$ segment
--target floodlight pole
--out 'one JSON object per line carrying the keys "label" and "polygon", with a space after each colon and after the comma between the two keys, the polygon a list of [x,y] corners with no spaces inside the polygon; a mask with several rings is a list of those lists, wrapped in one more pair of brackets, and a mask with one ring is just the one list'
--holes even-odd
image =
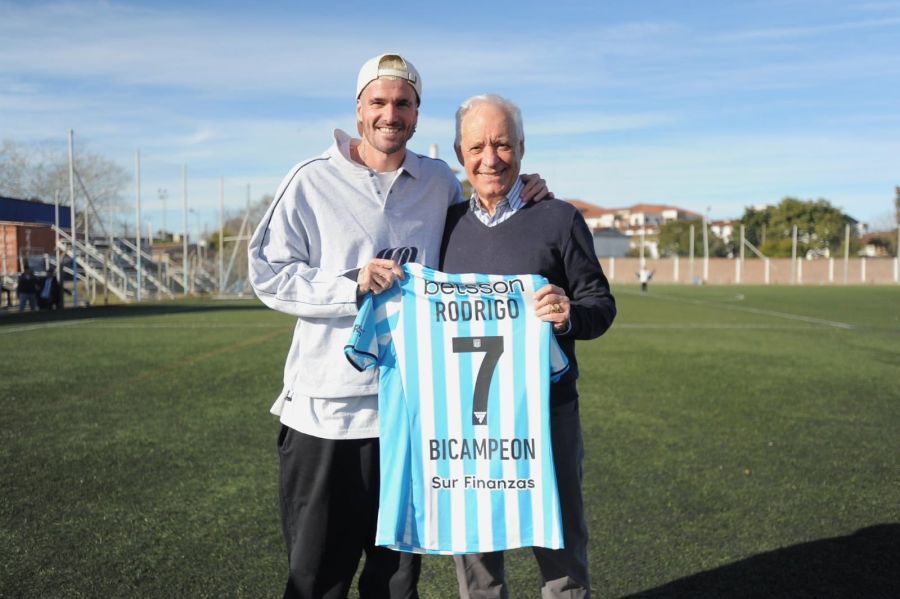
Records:
{"label": "floodlight pole", "polygon": [[166,202],[168,194],[167,189],[163,188],[158,188],[157,193],[161,201],[162,205],[162,225],[161,230],[162,234],[162,238],[164,242],[166,241],[166,237],[165,237],[167,229],[166,216],[167,209]]}
{"label": "floodlight pole", "polygon": [[135,241],[136,251],[136,301],[141,302],[143,298],[142,290],[143,286],[142,260],[141,241],[142,243],[141,230],[141,172],[140,149],[136,151],[135,175],[136,207],[136,237]]}
{"label": "floodlight pole", "polygon": [[[59,246],[59,229],[60,225],[59,218],[60,214],[59,209],[60,190],[58,188],[55,192],[55,200],[54,204],[55,208],[55,247],[56,269],[55,275],[59,284],[62,284],[61,264]],[[4,254],[4,273],[6,272],[5,263],[5,251]]]}
{"label": "floodlight pole", "polygon": [[695,234],[694,224],[690,224],[690,228],[689,251],[689,282],[693,285],[694,277],[694,269],[695,247],[694,249],[695,242],[694,238]]}
{"label": "floodlight pole", "polygon": [[[249,217],[251,205],[251,184],[247,182],[246,191],[246,209],[245,222]],[[249,272],[246,273],[242,280],[247,281],[249,278]],[[249,260],[247,257],[247,253],[245,250],[244,255],[245,259]],[[247,262],[247,266],[248,272],[249,270],[249,262]],[[243,231],[241,231],[241,235],[243,235]],[[248,248],[249,246],[249,240],[248,242]]]}
{"label": "floodlight pole", "polygon": [[224,177],[221,177],[220,182],[219,224],[218,270],[219,290],[220,295],[224,294],[225,287],[224,274]]}
{"label": "floodlight pole", "polygon": [[896,252],[894,270],[894,278],[895,282],[900,282],[900,220],[898,220],[897,239]]}
{"label": "floodlight pole", "polygon": [[188,210],[187,187],[187,166],[185,163],[182,170],[183,178],[183,229],[184,233],[183,238],[183,274],[182,278],[183,292],[184,296],[188,295]]}
{"label": "floodlight pole", "polygon": [[109,258],[109,249],[103,254],[103,269],[104,291],[104,305],[108,305],[109,301],[109,264],[108,266]]}
{"label": "floodlight pole", "polygon": [[70,128],[69,133],[68,154],[69,152],[69,185],[70,207],[70,227],[72,254],[73,286],[72,296],[73,300],[73,307],[77,307],[78,303],[78,278],[76,237],[75,220],[74,168],[74,131]]}
{"label": "floodlight pole", "polygon": [[703,276],[704,283],[709,280],[709,253],[708,230],[708,218],[707,214],[710,208],[707,209],[703,216],[703,237],[704,253]]}
{"label": "floodlight pole", "polygon": [[849,252],[850,230],[850,225],[846,223],[845,228],[845,233],[844,256],[844,282],[845,286],[848,282],[849,276]]}
{"label": "floodlight pole", "polygon": [[792,284],[797,284],[797,249],[798,229],[797,225],[793,225],[792,230],[792,260],[791,262],[792,266],[791,270],[792,276]]}

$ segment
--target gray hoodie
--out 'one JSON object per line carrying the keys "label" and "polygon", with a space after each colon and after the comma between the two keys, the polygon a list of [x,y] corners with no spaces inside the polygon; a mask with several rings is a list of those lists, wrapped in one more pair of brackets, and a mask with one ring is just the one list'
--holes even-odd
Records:
{"label": "gray hoodie", "polygon": [[298,317],[284,372],[284,388],[271,411],[279,415],[284,399],[295,394],[323,398],[338,398],[377,394],[377,372],[355,370],[344,357],[343,348],[350,336],[357,309],[355,272],[375,256],[436,266],[448,206],[463,199],[459,183],[446,163],[407,151],[403,165],[386,195],[382,194],[373,172],[350,159],[348,134],[335,129],[335,142],[323,155],[296,165],[281,183],[273,201],[249,243],[249,278],[256,295],[269,307]]}

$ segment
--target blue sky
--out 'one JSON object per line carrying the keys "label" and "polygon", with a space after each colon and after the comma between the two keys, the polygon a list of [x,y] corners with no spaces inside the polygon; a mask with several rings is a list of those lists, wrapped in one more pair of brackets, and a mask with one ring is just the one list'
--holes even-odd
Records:
{"label": "blue sky", "polygon": [[0,2],[0,138],[65,145],[69,128],[75,129],[76,148],[104,155],[133,172],[136,149],[142,154],[142,198],[146,217],[158,229],[164,217],[157,189],[168,189],[167,218],[170,230],[181,226],[181,167],[187,164],[191,230],[216,227],[220,176],[225,178],[227,210],[235,214],[245,203],[248,183],[253,199],[273,191],[292,165],[327,148],[334,126],[353,131],[356,71],[367,58],[384,51],[399,51],[417,65],[425,83],[418,130],[409,147],[424,154],[436,143],[442,158],[457,167],[452,147],[454,109],[465,97],[482,92],[502,93],[522,106],[527,137],[523,171],[541,173],[556,195],[614,208],[642,202],[674,204],[718,218],[739,217],[747,205],[778,202],[783,197],[826,198],[858,219],[878,225],[890,222],[895,185],[900,185],[900,0],[844,2],[825,0],[642,1],[309,3],[68,1]]}

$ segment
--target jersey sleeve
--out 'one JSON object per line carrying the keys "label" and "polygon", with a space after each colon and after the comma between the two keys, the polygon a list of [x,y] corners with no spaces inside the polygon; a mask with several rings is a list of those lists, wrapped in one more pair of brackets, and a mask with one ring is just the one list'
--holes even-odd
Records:
{"label": "jersey sleeve", "polygon": [[375,323],[375,305],[373,293],[369,293],[365,297],[355,320],[350,338],[344,348],[345,355],[353,367],[360,371],[375,367],[378,360],[378,338]]}

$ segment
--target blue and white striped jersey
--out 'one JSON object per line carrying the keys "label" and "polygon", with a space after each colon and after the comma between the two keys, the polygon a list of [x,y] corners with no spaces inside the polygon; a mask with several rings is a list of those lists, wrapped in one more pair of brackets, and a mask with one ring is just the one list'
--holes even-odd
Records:
{"label": "blue and white striped jersey", "polygon": [[569,367],[552,333],[552,327],[535,316],[533,294],[548,282],[539,275],[445,274],[417,264],[405,264],[405,279],[380,295],[369,295],[363,302],[345,353],[358,369],[380,366],[379,396],[381,489],[376,544],[408,552],[447,554],[496,551],[531,546],[562,548],[563,538],[549,427],[549,385]]}

